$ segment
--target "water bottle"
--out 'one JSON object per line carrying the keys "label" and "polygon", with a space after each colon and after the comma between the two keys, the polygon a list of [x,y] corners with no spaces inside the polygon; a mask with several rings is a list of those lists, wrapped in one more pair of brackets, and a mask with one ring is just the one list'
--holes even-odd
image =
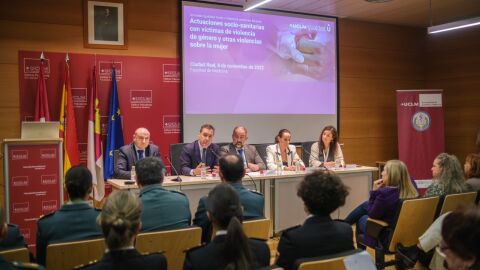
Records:
{"label": "water bottle", "polygon": [[136,175],[135,166],[132,166],[130,173],[130,180],[132,181],[136,181]]}
{"label": "water bottle", "polygon": [[300,163],[297,159],[297,161],[295,161],[295,173],[300,173]]}
{"label": "water bottle", "polygon": [[201,179],[206,179],[206,166],[202,166],[201,169]]}
{"label": "water bottle", "polygon": [[276,168],[277,175],[282,175],[282,171],[283,169],[282,167],[283,165],[281,161],[277,161]]}

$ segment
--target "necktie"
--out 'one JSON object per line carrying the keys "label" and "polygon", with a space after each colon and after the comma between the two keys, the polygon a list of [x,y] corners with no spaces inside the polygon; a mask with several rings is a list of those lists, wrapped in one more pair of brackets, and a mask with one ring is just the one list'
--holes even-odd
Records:
{"label": "necktie", "polygon": [[137,150],[138,154],[138,158],[139,156],[138,160],[142,160],[144,157],[144,150]]}
{"label": "necktie", "polygon": [[245,164],[244,155],[244,149],[242,148],[243,149],[239,149],[237,150],[240,157],[243,163]]}
{"label": "necktie", "polygon": [[202,163],[206,164],[206,150],[208,149],[204,148],[202,150]]}

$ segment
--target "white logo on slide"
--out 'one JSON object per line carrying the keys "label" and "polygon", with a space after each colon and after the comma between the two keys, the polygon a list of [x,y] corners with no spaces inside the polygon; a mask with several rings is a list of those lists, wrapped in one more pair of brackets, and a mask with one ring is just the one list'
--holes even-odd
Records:
{"label": "white logo on slide", "polygon": [[29,185],[29,180],[28,176],[14,176],[16,177],[12,177],[12,186],[15,187],[24,187]]}
{"label": "white logo on slide", "polygon": [[412,125],[415,130],[422,132],[428,129],[430,125],[431,121],[431,119],[429,115],[425,112],[420,111],[420,112],[415,113],[412,118]]}
{"label": "white logo on slide", "polygon": [[15,214],[22,213],[26,213],[30,212],[29,205],[28,201],[23,203],[13,203],[13,213],[17,213]]}

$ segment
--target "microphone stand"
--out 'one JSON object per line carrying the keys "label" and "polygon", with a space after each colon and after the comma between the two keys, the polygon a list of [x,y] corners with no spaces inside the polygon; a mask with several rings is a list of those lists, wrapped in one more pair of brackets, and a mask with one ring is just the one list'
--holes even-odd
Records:
{"label": "microphone stand", "polygon": [[172,179],[172,181],[179,182],[179,187],[181,191],[181,184],[183,181],[178,173],[178,172],[169,158],[168,155],[165,155],[165,158],[169,163],[172,169],[173,169],[177,176],[176,178]]}

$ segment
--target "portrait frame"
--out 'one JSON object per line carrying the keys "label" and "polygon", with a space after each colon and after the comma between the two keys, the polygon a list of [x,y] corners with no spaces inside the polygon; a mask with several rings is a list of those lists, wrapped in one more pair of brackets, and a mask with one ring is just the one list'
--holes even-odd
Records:
{"label": "portrait frame", "polygon": [[126,0],[104,0],[100,1],[88,0],[84,0],[84,47],[88,48],[119,49],[127,49],[127,37]]}

